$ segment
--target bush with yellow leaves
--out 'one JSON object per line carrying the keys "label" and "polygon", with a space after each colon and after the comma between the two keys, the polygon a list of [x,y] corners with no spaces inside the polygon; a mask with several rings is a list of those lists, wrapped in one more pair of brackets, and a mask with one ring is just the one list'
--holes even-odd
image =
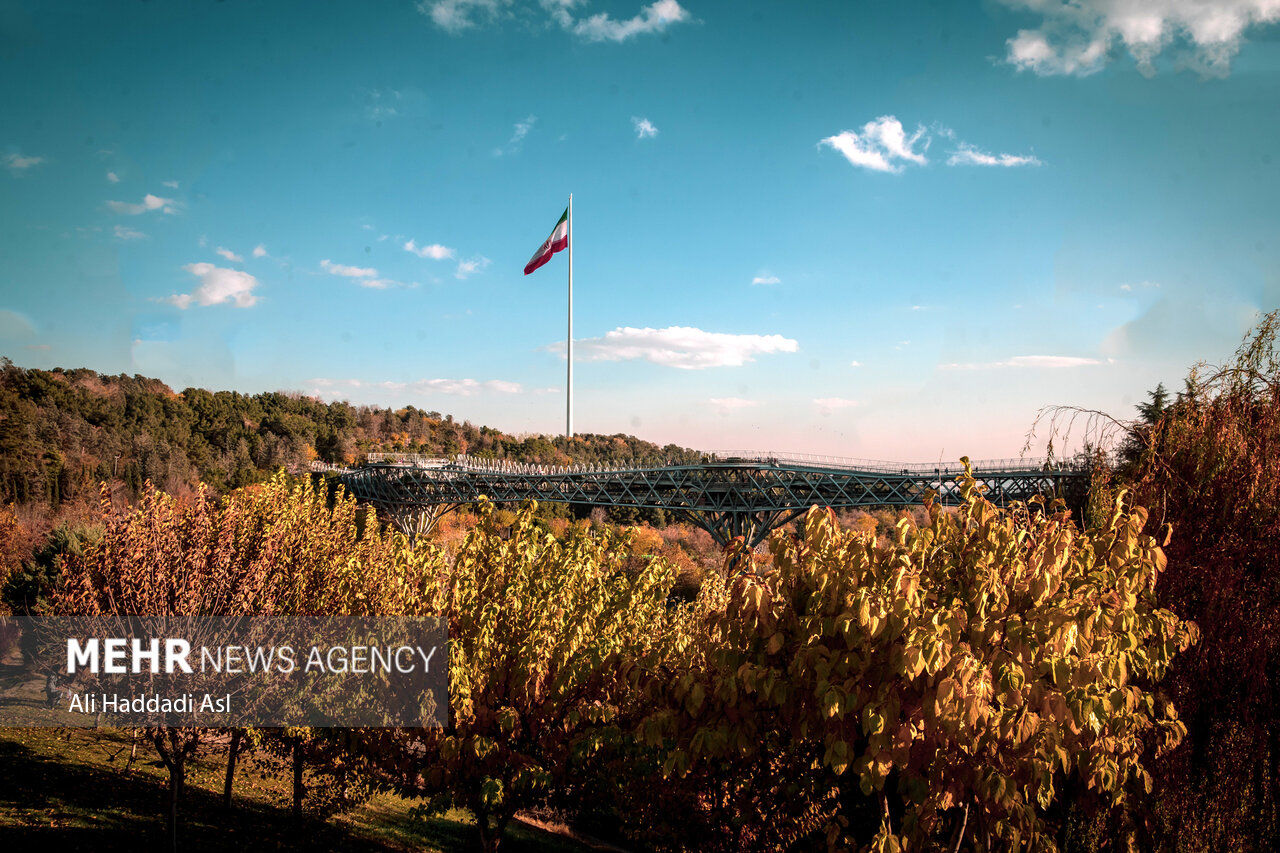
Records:
{"label": "bush with yellow leaves", "polygon": [[1166,562],[1159,541],[1143,532],[1148,513],[1119,501],[1104,525],[1083,532],[1056,506],[994,507],[966,475],[963,506],[954,513],[930,504],[926,526],[902,519],[888,542],[837,526],[829,510],[811,509],[798,535],[776,535],[772,541],[773,573],[737,578],[723,607],[707,613],[700,660],[684,671],[666,673],[650,682],[657,708],[640,729],[647,744],[665,750],[665,772],[675,785],[694,775],[719,785],[708,806],[728,817],[706,823],[725,828],[703,848],[764,849],[825,842],[828,849],[1012,849],[1053,849],[1050,809],[1069,778],[1109,803],[1152,785],[1143,758],[1176,745],[1186,733],[1173,706],[1154,689],[1175,656],[1196,641],[1195,626],[1156,606],[1155,587]]}

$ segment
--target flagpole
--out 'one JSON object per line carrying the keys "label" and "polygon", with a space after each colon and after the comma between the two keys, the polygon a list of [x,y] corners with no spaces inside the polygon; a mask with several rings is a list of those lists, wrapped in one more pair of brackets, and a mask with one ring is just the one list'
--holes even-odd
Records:
{"label": "flagpole", "polygon": [[568,316],[567,339],[567,384],[566,407],[566,437],[573,438],[573,411],[572,404],[573,382],[573,252],[574,248],[573,227],[572,193],[569,197],[567,223],[568,253]]}

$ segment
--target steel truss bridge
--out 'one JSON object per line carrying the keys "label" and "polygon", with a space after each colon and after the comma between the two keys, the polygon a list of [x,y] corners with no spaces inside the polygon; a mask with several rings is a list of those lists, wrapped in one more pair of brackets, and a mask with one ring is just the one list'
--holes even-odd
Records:
{"label": "steel truss bridge", "polygon": [[[902,464],[826,457],[749,452],[708,455],[696,463],[640,462],[613,467],[536,465],[470,457],[436,458],[404,454],[370,454],[368,463],[355,469],[316,465],[312,470],[332,474],[354,497],[381,510],[397,528],[412,538],[427,534],[443,514],[485,498],[500,504],[533,500],[615,508],[659,509],[705,530],[724,548],[740,536],[750,549],[758,545],[775,529],[789,523],[814,505],[841,508],[919,505],[931,490],[942,504],[959,504],[963,464]],[[972,463],[973,475],[990,500],[1000,505],[1040,496],[1062,497],[1070,504],[1082,503],[1088,480],[1088,466],[1023,460],[987,460]]]}

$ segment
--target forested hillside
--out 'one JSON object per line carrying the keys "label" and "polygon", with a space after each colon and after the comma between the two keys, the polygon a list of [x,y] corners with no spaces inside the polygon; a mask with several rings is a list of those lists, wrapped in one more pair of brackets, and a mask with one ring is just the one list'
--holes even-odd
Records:
{"label": "forested hillside", "polygon": [[92,491],[101,480],[121,480],[133,495],[148,481],[169,492],[181,492],[201,481],[220,491],[263,480],[279,467],[293,468],[312,460],[345,463],[359,462],[369,451],[403,451],[437,455],[463,453],[522,461],[597,463],[647,457],[689,458],[694,453],[673,445],[663,447],[628,436],[515,437],[492,428],[455,421],[452,416],[409,406],[396,410],[323,401],[295,393],[277,392],[251,394],[190,388],[177,393],[158,380],[139,376],[109,376],[87,369],[24,370],[5,358],[0,364],[0,503],[46,502],[54,507]]}

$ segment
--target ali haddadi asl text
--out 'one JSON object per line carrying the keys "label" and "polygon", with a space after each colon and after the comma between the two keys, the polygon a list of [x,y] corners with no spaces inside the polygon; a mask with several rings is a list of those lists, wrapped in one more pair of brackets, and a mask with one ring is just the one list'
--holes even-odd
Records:
{"label": "ali haddadi asl text", "polygon": [[133,696],[103,693],[72,694],[67,711],[89,714],[146,714],[153,715],[210,713],[215,714],[229,713],[231,709],[231,694],[220,696],[205,694],[197,700],[196,694],[184,694],[175,698],[161,696],[156,694]]}

